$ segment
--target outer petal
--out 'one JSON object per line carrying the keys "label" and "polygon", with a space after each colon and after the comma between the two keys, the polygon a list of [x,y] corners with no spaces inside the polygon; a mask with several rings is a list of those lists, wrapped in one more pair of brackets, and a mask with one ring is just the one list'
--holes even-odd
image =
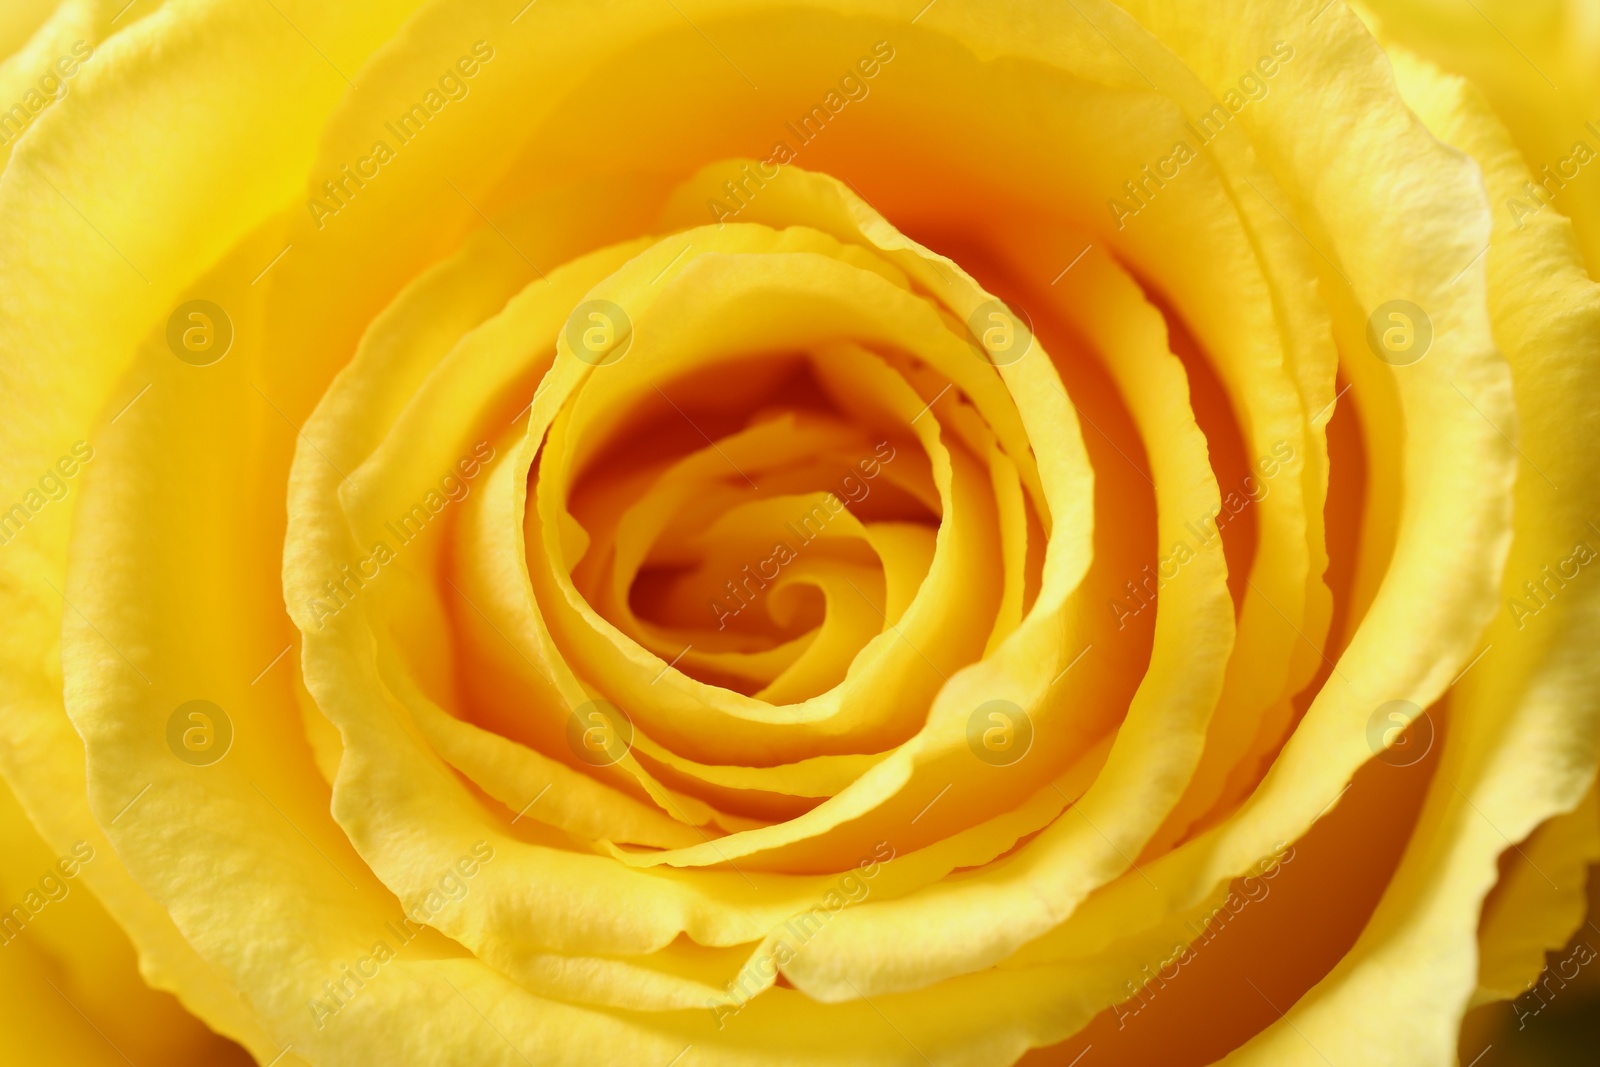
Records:
{"label": "outer petal", "polygon": [[[1600,717],[1592,697],[1600,671],[1592,653],[1600,619],[1600,586],[1551,582],[1536,620],[1513,609],[1546,567],[1572,558],[1577,544],[1600,544],[1591,523],[1600,510],[1600,483],[1584,442],[1592,438],[1596,417],[1590,398],[1600,376],[1600,288],[1586,275],[1567,221],[1551,213],[1520,230],[1497,213],[1488,255],[1489,299],[1497,335],[1513,365],[1521,424],[1516,536],[1504,583],[1506,605],[1486,634],[1487,654],[1455,689],[1445,754],[1412,845],[1374,918],[1351,954],[1277,1025],[1229,1059],[1241,1063],[1318,1062],[1319,1055],[1395,1064],[1455,1063],[1458,1022],[1473,992],[1479,911],[1497,876],[1496,858],[1554,815],[1574,810],[1593,784],[1600,753]],[[1492,199],[1518,188],[1528,172],[1509,139],[1475,91],[1419,61],[1396,53],[1396,71],[1408,101],[1436,134],[1478,160]],[[1551,884],[1558,893],[1582,894],[1572,866],[1564,864],[1565,886]]]}
{"label": "outer petal", "polygon": [[[182,285],[256,226],[296,188],[320,124],[343,84],[272,9],[195,4],[141,18],[98,47],[61,100],[37,117],[11,151],[0,185],[0,269],[8,296],[0,315],[5,350],[34,355],[3,366],[7,395],[49,397],[6,419],[0,468],[7,486],[28,486],[93,431],[95,415],[108,403],[118,408],[137,391],[114,393],[139,337],[164,319]],[[7,778],[54,849],[86,839],[105,860],[83,876],[133,937],[157,986],[180,989],[187,1004],[217,1027],[270,1057],[279,1050],[179,936],[170,919],[128,875],[101,830],[127,799],[113,796],[98,819],[91,815],[80,739],[63,713],[56,651],[62,626],[78,617],[65,601],[66,533],[81,496],[75,492],[42,513],[6,548],[0,590],[8,619],[3,648]],[[324,40],[344,58],[375,45],[387,34],[373,19],[360,31],[346,15],[334,19]],[[111,24],[108,5],[66,5],[44,27],[50,35]],[[200,106],[173,113],[176,101],[191,100],[196,83],[217,87]],[[37,251],[71,249],[47,270],[38,269]],[[178,172],[142,164],[152,158],[189,161]],[[80,300],[99,308],[95,316],[58,313]],[[253,89],[275,80],[284,94],[270,101]],[[162,38],[191,42],[189,48],[156,50]],[[235,159],[259,159],[241,182]],[[321,24],[298,10],[303,26]]]}

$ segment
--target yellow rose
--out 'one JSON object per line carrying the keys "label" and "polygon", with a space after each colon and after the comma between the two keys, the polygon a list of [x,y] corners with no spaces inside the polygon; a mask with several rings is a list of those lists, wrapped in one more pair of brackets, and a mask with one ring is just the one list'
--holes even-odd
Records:
{"label": "yellow rose", "polygon": [[[0,19],[7,158],[0,184],[0,333],[4,346],[0,768],[18,801],[5,880],[24,947],[0,971],[34,1006],[6,1049],[20,1063],[89,1056],[213,1064],[232,1054],[129,969],[263,1064],[1450,1063],[1469,1006],[1517,997],[1581,921],[1586,864],[1600,856],[1595,647],[1600,470],[1592,459],[1600,297],[1584,263],[1594,183],[1570,145],[1549,162],[1572,188],[1529,192],[1554,127],[1520,122],[1529,77],[1466,29],[1432,49],[1418,5],[1306,2],[750,0],[219,2],[69,0]],[[88,908],[81,935],[49,934],[71,880]],[[1574,116],[1597,99],[1575,80],[1560,98]],[[93,960],[115,925],[122,962]]]}

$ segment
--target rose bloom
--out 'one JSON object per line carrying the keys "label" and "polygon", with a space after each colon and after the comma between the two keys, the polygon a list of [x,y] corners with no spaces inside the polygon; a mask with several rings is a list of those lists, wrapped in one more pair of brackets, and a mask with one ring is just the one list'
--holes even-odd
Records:
{"label": "rose bloom", "polygon": [[1600,943],[1584,919],[1586,871],[1600,853],[1596,790],[1600,601],[1600,178],[1600,18],[1579,0],[1384,0],[1355,11],[1342,0],[589,0],[9,0],[0,16],[0,729],[3,1063],[222,1064],[1452,1064],[1551,1020]]}

